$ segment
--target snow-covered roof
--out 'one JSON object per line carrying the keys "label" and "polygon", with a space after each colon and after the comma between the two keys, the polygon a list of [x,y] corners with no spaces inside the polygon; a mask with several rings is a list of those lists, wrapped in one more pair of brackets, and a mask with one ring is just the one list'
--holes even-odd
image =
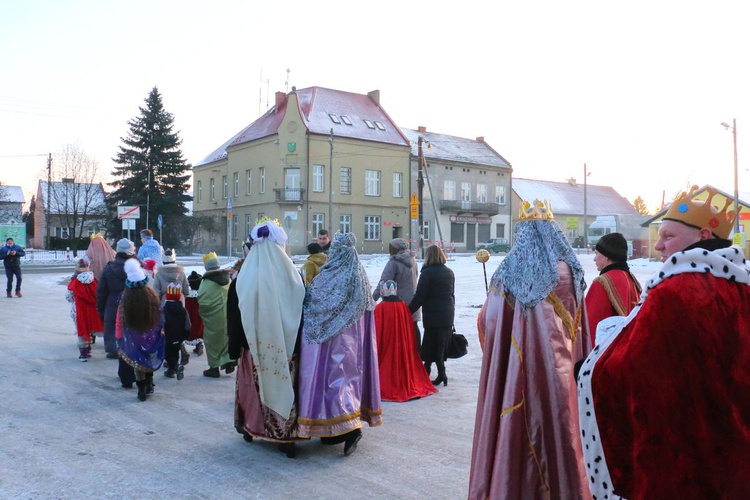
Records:
{"label": "snow-covered roof", "polygon": [[423,156],[428,159],[450,161],[479,165],[506,168],[512,168],[509,163],[483,140],[468,139],[449,135],[402,128],[403,133],[410,141],[412,155],[418,156],[418,137],[423,137]]}
{"label": "snow-covered roof", "polygon": [[[88,213],[102,212],[106,210],[106,203],[104,191],[100,183],[91,184],[70,182],[52,182],[50,186],[50,201],[49,206],[51,214],[63,214],[72,213],[74,208],[80,213],[85,207]],[[39,181],[39,185],[37,199],[46,204],[48,183],[45,181]]]}
{"label": "snow-covered roof", "polygon": [[22,189],[20,186],[16,186],[0,185],[0,202],[5,203],[25,203],[25,201]]}
{"label": "snow-covered roof", "polygon": [[[512,183],[513,192],[522,200],[531,201],[535,199],[549,200],[553,213],[576,215],[584,213],[584,187],[583,183],[561,182],[513,178]],[[590,216],[639,214],[628,200],[616,192],[614,188],[607,186],[602,186],[587,184],[586,189],[586,213]]]}

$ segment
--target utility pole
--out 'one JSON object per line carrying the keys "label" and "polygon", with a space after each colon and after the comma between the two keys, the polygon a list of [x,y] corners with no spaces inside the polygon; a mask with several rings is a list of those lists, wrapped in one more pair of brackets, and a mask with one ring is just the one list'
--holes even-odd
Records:
{"label": "utility pole", "polygon": [[330,131],[329,142],[330,149],[329,172],[329,196],[328,225],[329,237],[333,238],[332,237],[332,212],[333,194],[332,190],[333,168],[333,143],[334,141],[333,130],[331,127]]}
{"label": "utility pole", "polygon": [[735,220],[734,231],[737,235],[740,231],[739,220],[739,204],[738,200],[739,196],[738,189],[738,165],[737,142],[737,132],[736,119],[733,119],[733,124],[732,129],[733,135],[734,157],[734,202]]}
{"label": "utility pole", "polygon": [[50,233],[51,205],[51,174],[52,158],[51,153],[48,154],[47,171],[47,190],[46,211],[46,215],[45,222],[46,226],[45,235],[46,239],[45,248],[49,251],[51,242]]}
{"label": "utility pole", "polygon": [[588,251],[589,247],[589,238],[587,226],[587,175],[588,177],[587,166],[584,162],[584,233],[586,250]]}
{"label": "utility pole", "polygon": [[424,156],[423,153],[423,140],[422,136],[418,136],[418,168],[417,177],[418,199],[419,204],[418,207],[418,221],[419,239],[420,257],[424,260],[424,239],[423,216],[423,190],[424,186],[423,169]]}

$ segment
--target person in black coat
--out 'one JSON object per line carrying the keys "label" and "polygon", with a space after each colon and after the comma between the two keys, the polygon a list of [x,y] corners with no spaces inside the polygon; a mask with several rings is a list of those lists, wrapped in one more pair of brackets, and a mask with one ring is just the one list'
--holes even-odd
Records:
{"label": "person in black coat", "polygon": [[446,349],[451,335],[455,310],[454,285],[455,281],[454,274],[446,265],[446,256],[439,247],[432,245],[425,250],[425,259],[420,274],[415,294],[409,305],[409,310],[413,313],[421,308],[424,333],[421,351],[421,357],[428,375],[431,371],[431,366],[433,362],[438,366],[438,377],[432,381],[434,385],[438,385],[442,382],[445,387],[448,381],[444,365]]}
{"label": "person in black coat", "polygon": [[[104,346],[108,359],[120,359],[118,355],[118,349],[115,335],[117,311],[127,276],[124,269],[124,262],[135,257],[135,246],[130,240],[123,238],[117,242],[115,260],[108,263],[102,271],[102,275],[97,287],[97,311],[104,324]],[[132,367],[121,361],[118,371],[123,387],[132,387],[135,377]]]}

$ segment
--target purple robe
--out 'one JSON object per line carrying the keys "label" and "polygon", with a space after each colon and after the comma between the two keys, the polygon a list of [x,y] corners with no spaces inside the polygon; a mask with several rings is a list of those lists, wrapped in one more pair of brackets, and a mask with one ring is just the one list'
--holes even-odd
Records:
{"label": "purple robe", "polygon": [[335,437],[362,427],[362,420],[372,426],[382,425],[378,362],[376,346],[374,317],[372,311],[366,311],[357,322],[329,340],[320,344],[308,344],[304,338],[304,330],[301,346],[298,402],[299,406],[298,429],[299,437]]}
{"label": "purple robe", "polygon": [[157,326],[144,332],[136,332],[127,327],[122,325],[120,316],[118,312],[116,323],[117,333],[117,342],[120,356],[125,362],[136,370],[148,373],[152,373],[160,368],[165,358],[165,338],[162,332],[163,324],[161,320]]}
{"label": "purple robe", "polygon": [[576,382],[574,378],[574,363],[586,356],[591,347],[583,304],[576,305],[573,282],[569,266],[561,261],[558,265],[560,281],[550,296],[524,313],[520,304],[513,304],[501,294],[504,290],[491,290],[480,313],[478,326],[485,339],[476,416],[469,490],[469,499],[502,498],[590,498],[579,433]]}

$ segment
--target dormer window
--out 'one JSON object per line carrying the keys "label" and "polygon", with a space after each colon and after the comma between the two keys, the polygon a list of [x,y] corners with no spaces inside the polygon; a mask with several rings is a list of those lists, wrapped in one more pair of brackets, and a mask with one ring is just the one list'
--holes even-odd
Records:
{"label": "dormer window", "polygon": [[328,115],[335,124],[341,124],[341,122],[337,116],[334,114],[332,113]]}
{"label": "dormer window", "polygon": [[375,129],[376,128],[372,121],[368,120],[365,119],[364,121],[368,128],[373,129]]}
{"label": "dormer window", "polygon": [[352,123],[350,119],[345,115],[341,115],[341,121],[343,121],[343,123],[349,126],[352,126]]}
{"label": "dormer window", "polygon": [[380,122],[378,121],[376,121],[374,122],[376,126],[379,130],[384,131],[386,130],[384,125]]}

